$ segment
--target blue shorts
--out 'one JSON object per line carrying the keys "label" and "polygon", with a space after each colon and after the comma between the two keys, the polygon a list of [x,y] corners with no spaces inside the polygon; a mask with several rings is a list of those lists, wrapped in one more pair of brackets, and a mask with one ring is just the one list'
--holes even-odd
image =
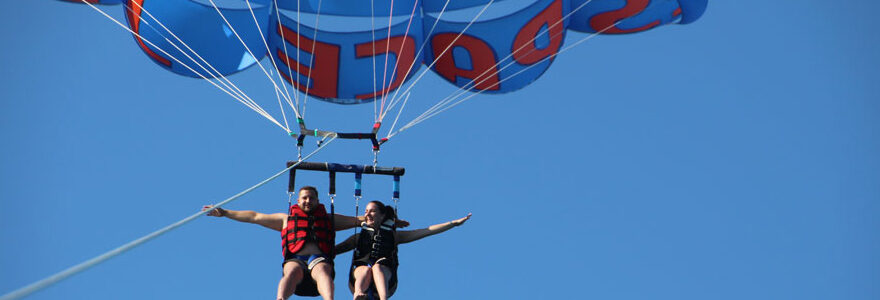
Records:
{"label": "blue shorts", "polygon": [[319,296],[316,283],[311,276],[311,271],[318,263],[325,262],[331,264],[331,278],[335,278],[335,270],[332,268],[333,260],[326,255],[321,254],[309,255],[299,255],[287,254],[282,264],[282,269],[285,263],[292,262],[297,263],[303,267],[303,277],[299,284],[296,286],[295,293],[296,295],[310,297]]}

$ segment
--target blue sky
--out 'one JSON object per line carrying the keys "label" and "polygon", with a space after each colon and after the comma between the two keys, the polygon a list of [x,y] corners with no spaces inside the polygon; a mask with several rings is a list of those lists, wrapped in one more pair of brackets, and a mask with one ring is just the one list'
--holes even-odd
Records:
{"label": "blue sky", "polygon": [[[401,216],[418,228],[474,213],[466,226],[401,247],[400,285],[395,299],[877,299],[880,295],[880,240],[877,217],[880,207],[880,85],[880,48],[874,34],[880,5],[873,1],[744,1],[711,1],[705,15],[693,25],[664,27],[643,34],[595,38],[561,55],[539,81],[515,93],[477,97],[396,137],[381,150],[380,164],[407,167],[402,184]],[[4,294],[191,215],[204,204],[217,202],[281,170],[295,155],[293,138],[203,81],[181,77],[159,68],[138,50],[130,35],[89,8],[57,1],[20,1],[0,10],[3,72],[0,93],[0,292]],[[279,235],[262,227],[213,218],[203,218],[32,296],[28,299],[179,299],[183,298],[262,299],[273,297],[280,274]],[[371,126],[372,106],[336,106],[310,100],[306,116],[312,126],[354,131]],[[286,181],[281,178],[231,204],[227,208],[275,212],[286,208]],[[337,141],[315,157],[316,161],[371,163],[372,155],[364,142]],[[415,114],[455,89],[433,73],[414,89],[407,112]],[[254,68],[230,77],[267,107],[277,105],[265,77]],[[387,201],[391,188],[390,179],[367,177],[364,196]],[[354,214],[350,177],[339,175],[338,212]],[[345,283],[350,255],[337,258],[337,298],[350,298]],[[316,173],[298,177],[326,192],[326,177]],[[105,7],[114,17],[122,18],[121,7]],[[568,34],[568,43],[585,35]]]}

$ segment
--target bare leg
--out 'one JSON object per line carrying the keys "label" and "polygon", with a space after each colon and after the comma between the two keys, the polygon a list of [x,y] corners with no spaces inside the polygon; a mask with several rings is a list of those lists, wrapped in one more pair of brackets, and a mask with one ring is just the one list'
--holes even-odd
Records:
{"label": "bare leg", "polygon": [[390,280],[391,274],[391,270],[386,266],[378,264],[374,264],[372,268],[373,280],[380,300],[388,300],[388,280]]}
{"label": "bare leg", "polygon": [[354,300],[361,300],[366,299],[366,291],[372,281],[372,274],[368,266],[357,266],[353,273],[354,280],[355,279],[353,292]]}
{"label": "bare leg", "polygon": [[304,271],[301,264],[293,261],[283,264],[283,275],[278,286],[277,297],[276,295],[277,300],[286,300],[292,295],[296,287],[303,278]]}
{"label": "bare leg", "polygon": [[311,273],[312,278],[315,280],[319,294],[323,297],[324,300],[334,300],[334,289],[333,280],[331,276],[332,270],[333,269],[332,265],[326,262],[320,262],[312,268]]}

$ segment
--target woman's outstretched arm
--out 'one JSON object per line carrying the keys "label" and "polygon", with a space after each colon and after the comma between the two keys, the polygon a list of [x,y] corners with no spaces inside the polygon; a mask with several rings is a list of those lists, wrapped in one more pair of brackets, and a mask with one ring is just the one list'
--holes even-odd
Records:
{"label": "woman's outstretched arm", "polygon": [[462,225],[473,215],[469,213],[468,215],[462,218],[439,224],[432,225],[427,228],[408,231],[398,231],[397,240],[398,244],[406,243],[418,240],[426,237],[444,232],[454,227]]}

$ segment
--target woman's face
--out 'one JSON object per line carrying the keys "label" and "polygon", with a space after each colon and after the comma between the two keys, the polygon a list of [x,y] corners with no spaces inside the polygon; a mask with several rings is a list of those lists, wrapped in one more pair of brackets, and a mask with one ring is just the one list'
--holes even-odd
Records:
{"label": "woman's face", "polygon": [[365,223],[370,226],[372,226],[384,219],[384,215],[378,205],[373,203],[369,203],[365,209]]}

